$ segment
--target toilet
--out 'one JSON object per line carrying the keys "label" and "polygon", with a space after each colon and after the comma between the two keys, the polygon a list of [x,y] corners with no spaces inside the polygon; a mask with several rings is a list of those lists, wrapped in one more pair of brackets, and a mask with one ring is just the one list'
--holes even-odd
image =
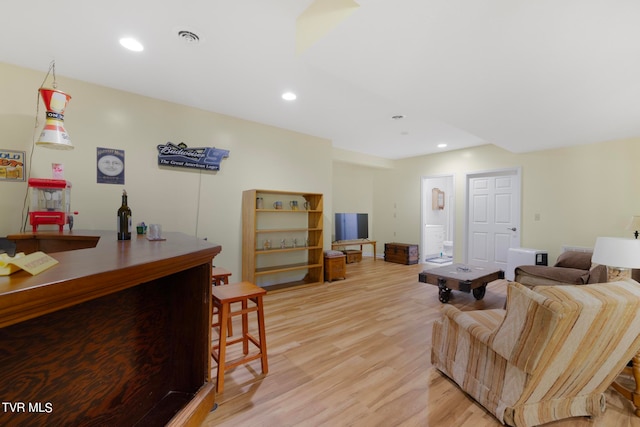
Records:
{"label": "toilet", "polygon": [[442,256],[452,258],[453,256],[453,241],[445,241],[447,240],[443,241],[443,251]]}

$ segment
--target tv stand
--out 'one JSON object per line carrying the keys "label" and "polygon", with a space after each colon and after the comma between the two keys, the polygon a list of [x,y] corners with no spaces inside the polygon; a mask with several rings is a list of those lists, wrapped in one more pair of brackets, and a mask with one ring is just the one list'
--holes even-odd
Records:
{"label": "tv stand", "polygon": [[336,241],[332,243],[332,249],[337,249],[342,247],[343,248],[347,246],[359,246],[361,251],[362,251],[363,246],[368,244],[373,246],[373,253],[374,261],[376,258],[376,241],[365,239],[357,239],[353,240],[348,240]]}

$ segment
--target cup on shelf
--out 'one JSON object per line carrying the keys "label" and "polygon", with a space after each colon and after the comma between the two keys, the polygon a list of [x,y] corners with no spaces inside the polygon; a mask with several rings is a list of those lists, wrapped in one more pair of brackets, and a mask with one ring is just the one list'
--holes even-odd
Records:
{"label": "cup on shelf", "polygon": [[256,200],[256,209],[263,209],[264,207],[264,199],[261,197],[257,197]]}
{"label": "cup on shelf", "polygon": [[292,210],[297,211],[298,209],[298,201],[294,201],[296,200],[289,202],[291,209]]}
{"label": "cup on shelf", "polygon": [[306,200],[303,204],[305,210],[309,210],[310,206],[310,203],[307,201]]}
{"label": "cup on shelf", "polygon": [[282,201],[277,201],[273,203],[273,205],[274,209],[281,210],[283,208]]}

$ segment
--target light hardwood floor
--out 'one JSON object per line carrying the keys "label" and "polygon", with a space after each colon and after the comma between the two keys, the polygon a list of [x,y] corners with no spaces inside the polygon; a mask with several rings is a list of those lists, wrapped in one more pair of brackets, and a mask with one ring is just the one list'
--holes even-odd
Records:
{"label": "light hardwood floor", "polygon": [[[500,426],[499,422],[430,365],[431,324],[441,315],[436,286],[418,282],[418,273],[424,269],[423,265],[406,266],[365,257],[361,263],[347,264],[347,279],[324,284],[269,293],[265,298],[265,309],[269,365],[269,374],[261,375],[259,360],[226,372],[224,392],[216,396],[218,408],[207,417],[202,426],[364,426],[467,426],[471,427]],[[596,419],[578,418],[546,424],[553,427],[584,426],[640,427],[640,419],[632,414],[632,405],[611,388],[607,392],[607,408],[605,415]],[[505,303],[506,281],[501,280],[490,283],[484,299],[478,302],[469,294],[453,291],[450,303],[464,310],[499,308]],[[234,331],[240,331],[240,324],[234,324]]]}

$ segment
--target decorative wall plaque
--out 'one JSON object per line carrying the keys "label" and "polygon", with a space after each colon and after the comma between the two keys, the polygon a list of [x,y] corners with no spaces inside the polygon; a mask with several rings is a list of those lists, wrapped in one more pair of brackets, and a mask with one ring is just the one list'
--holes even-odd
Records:
{"label": "decorative wall plaque", "polygon": [[157,146],[158,152],[158,165],[163,166],[216,171],[220,170],[221,161],[229,156],[229,150],[218,149],[214,147],[206,147],[190,148],[183,142],[177,145],[169,142],[165,144]]}
{"label": "decorative wall plaque", "polygon": [[0,181],[25,181],[25,151],[17,151],[0,149]]}
{"label": "decorative wall plaque", "polygon": [[101,148],[97,147],[97,183],[114,184],[125,185],[125,154],[124,150],[105,148]]}

